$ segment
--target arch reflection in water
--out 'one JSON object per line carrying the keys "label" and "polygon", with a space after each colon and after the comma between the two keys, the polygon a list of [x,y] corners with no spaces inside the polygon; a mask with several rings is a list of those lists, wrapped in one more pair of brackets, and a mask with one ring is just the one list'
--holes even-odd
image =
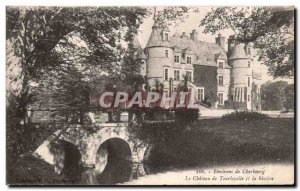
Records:
{"label": "arch reflection in water", "polygon": [[68,179],[73,182],[77,182],[80,181],[82,171],[81,160],[81,155],[77,147],[73,144],[67,141],[63,140],[57,140],[50,143],[50,152],[52,152],[54,156],[54,160],[55,164],[54,166],[56,172],[63,175]]}
{"label": "arch reflection in water", "polygon": [[127,142],[119,138],[112,138],[105,141],[99,148],[97,153],[96,162],[97,180],[98,184],[114,184],[128,181],[131,177],[132,168],[131,155],[131,150]]}

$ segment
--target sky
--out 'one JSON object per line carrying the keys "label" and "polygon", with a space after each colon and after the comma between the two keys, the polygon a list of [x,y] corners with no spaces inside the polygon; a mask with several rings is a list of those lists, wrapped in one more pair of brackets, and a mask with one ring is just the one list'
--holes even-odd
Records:
{"label": "sky", "polygon": [[[218,34],[213,35],[211,34],[205,34],[203,33],[204,27],[200,27],[200,22],[205,16],[212,8],[213,7],[199,7],[199,13],[189,13],[189,15],[181,24],[180,22],[178,26],[171,26],[169,27],[170,31],[171,36],[172,35],[176,32],[177,32],[182,35],[182,32],[186,32],[186,34],[192,33],[190,32],[195,29],[198,31],[198,40],[202,41],[215,43],[215,39]],[[148,41],[150,35],[152,31],[153,21],[154,20],[150,17],[145,19],[139,30],[138,36],[142,47],[143,49],[146,45]],[[286,79],[278,78],[274,80],[272,76],[268,75],[268,68],[264,65],[261,66],[262,76],[262,81],[265,82],[269,80],[273,81],[277,81],[282,80],[286,81],[289,83],[294,83],[294,79]],[[218,32],[227,39],[231,34],[233,34],[231,30],[224,30]],[[159,10],[159,6],[157,9]],[[227,43],[226,46],[227,48]]]}

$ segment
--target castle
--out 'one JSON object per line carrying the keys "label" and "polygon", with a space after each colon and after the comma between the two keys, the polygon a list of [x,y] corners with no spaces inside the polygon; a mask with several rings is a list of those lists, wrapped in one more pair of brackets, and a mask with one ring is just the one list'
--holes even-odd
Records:
{"label": "castle", "polygon": [[159,82],[163,85],[163,91],[170,93],[176,90],[182,81],[184,75],[188,75],[188,89],[196,92],[199,103],[205,103],[214,96],[216,100],[213,107],[218,109],[227,108],[245,110],[261,110],[260,96],[261,74],[257,66],[259,65],[256,58],[255,52],[250,45],[246,46],[242,44],[234,45],[228,42],[228,53],[225,49],[226,39],[219,34],[215,43],[204,42],[198,40],[198,33],[194,29],[188,36],[184,31],[181,35],[177,33],[171,35],[168,28],[161,29],[154,26],[144,51],[146,58],[146,64],[145,71],[150,87],[154,88],[156,83]]}

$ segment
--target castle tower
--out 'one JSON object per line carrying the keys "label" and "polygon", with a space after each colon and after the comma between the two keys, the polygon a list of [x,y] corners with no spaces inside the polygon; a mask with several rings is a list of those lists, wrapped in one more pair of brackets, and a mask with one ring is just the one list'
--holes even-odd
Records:
{"label": "castle tower", "polygon": [[254,66],[252,56],[252,50],[250,46],[246,46],[243,44],[238,44],[233,47],[230,51],[231,55],[229,57],[229,63],[231,67],[230,92],[230,100],[232,103],[234,109],[251,110],[259,110],[261,107],[254,107],[252,102],[253,100],[253,93],[252,89],[254,85],[253,76]]}
{"label": "castle tower", "polygon": [[164,86],[164,91],[168,91],[169,89],[169,81],[172,76],[172,72],[170,68],[172,67],[173,59],[173,50],[171,46],[170,45],[170,32],[168,28],[159,29],[154,26],[151,34],[147,44],[144,51],[147,57],[146,72],[148,80],[150,87],[155,88],[158,82]]}

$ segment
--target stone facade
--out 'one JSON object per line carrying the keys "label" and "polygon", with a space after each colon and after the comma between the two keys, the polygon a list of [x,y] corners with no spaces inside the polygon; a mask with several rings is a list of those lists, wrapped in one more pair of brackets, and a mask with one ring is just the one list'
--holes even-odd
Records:
{"label": "stone facade", "polygon": [[[154,26],[147,44],[144,50],[146,63],[146,75],[149,81],[149,85],[153,88],[159,83],[162,85],[165,92],[176,91],[177,87],[183,80],[183,75],[189,75],[189,89],[196,92],[198,101],[204,101],[206,97],[211,92],[217,96],[218,100],[215,106],[217,108],[228,108],[254,110],[260,110],[260,102],[256,101],[256,105],[251,102],[254,101],[252,86],[255,85],[258,92],[260,88],[261,75],[260,71],[255,71],[257,65],[253,64],[255,60],[254,52],[251,47],[240,44],[232,46],[228,46],[230,54],[225,50],[226,39],[219,34],[216,39],[216,43],[203,42],[198,40],[198,34],[196,30],[192,31],[188,37],[185,33],[171,35],[167,28],[161,29]],[[255,93],[255,100],[260,100],[259,94]]]}

